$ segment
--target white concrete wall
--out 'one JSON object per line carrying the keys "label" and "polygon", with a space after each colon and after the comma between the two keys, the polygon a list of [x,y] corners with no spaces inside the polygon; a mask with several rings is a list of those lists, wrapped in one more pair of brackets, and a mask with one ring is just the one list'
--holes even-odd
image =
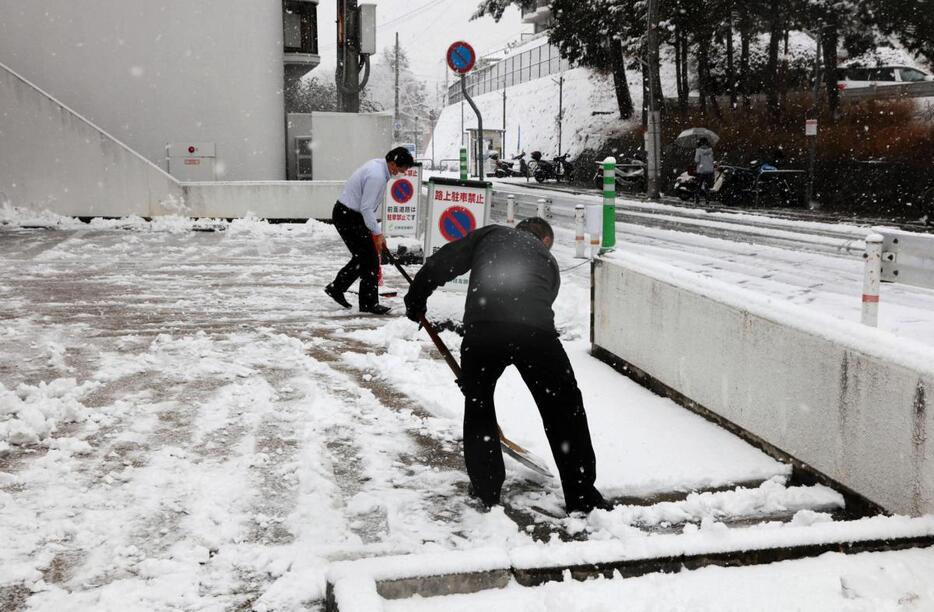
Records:
{"label": "white concrete wall", "polygon": [[312,137],[312,171],[314,180],[346,180],[360,165],[371,159],[383,157],[392,147],[392,115],[388,113],[360,113],[314,112],[310,113],[289,113],[287,119],[289,176],[297,176],[297,163],[295,139],[299,137]]}
{"label": "white concrete wall", "polygon": [[0,64],[0,203],[8,201],[15,206],[73,216],[125,216],[133,214],[146,217],[168,210],[181,199],[182,189],[176,181],[157,167],[27,82]]}
{"label": "white concrete wall", "polygon": [[891,334],[821,314],[796,305],[771,302],[751,292],[635,256],[618,254],[597,262],[595,271],[594,344],[625,360],[671,388],[893,512],[916,515],[934,511],[934,349]]}
{"label": "white concrete wall", "polygon": [[333,207],[344,185],[344,181],[276,181],[272,182],[240,182],[230,183],[218,182],[184,183],[185,205],[180,214],[193,217],[234,218],[244,217],[250,214],[258,217],[272,219],[330,219]]}
{"label": "white concrete wall", "polygon": [[312,112],[311,116],[312,154],[312,173],[314,180],[346,180],[360,165],[371,159],[384,157],[392,147],[392,115],[387,113],[354,114],[331,112]]}
{"label": "white concrete wall", "polygon": [[283,84],[282,4],[277,0],[95,0],[89,3],[72,0],[0,0],[0,61],[164,169],[164,147],[168,142],[215,142],[223,180],[272,180],[285,178],[285,138]]}

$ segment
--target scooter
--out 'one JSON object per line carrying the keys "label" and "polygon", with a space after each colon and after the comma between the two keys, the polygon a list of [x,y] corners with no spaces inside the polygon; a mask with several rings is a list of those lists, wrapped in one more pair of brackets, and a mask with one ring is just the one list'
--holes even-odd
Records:
{"label": "scooter", "polygon": [[559,182],[563,179],[570,181],[573,171],[573,166],[568,160],[568,154],[561,155],[556,157],[551,161],[543,159],[539,150],[532,153],[532,157],[536,164],[532,171],[533,175],[537,182],[542,183],[547,180],[552,179]]}
{"label": "scooter", "polygon": [[[517,176],[528,177],[528,165],[525,159],[525,154],[524,152],[512,157],[510,162],[495,158],[496,168],[493,174],[498,178],[515,177]],[[519,162],[519,169],[515,170],[515,162]]]}
{"label": "scooter", "polygon": [[[703,193],[701,182],[691,168],[691,169],[682,173],[676,178],[673,188],[677,197],[683,201],[688,201],[696,199]],[[707,190],[705,197],[705,201],[710,200],[711,194],[719,192],[726,178],[724,171],[719,165],[715,165],[713,183]]]}
{"label": "scooter", "polygon": [[688,171],[684,171],[676,178],[673,187],[675,194],[680,200],[685,201],[693,200],[699,187],[699,183],[695,175]]}

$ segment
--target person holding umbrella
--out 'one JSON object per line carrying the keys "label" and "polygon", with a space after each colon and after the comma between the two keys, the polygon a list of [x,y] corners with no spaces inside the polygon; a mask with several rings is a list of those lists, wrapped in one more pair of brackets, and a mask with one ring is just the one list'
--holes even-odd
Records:
{"label": "person holding umbrella", "polygon": [[714,185],[714,153],[706,137],[703,137],[698,140],[698,144],[695,150],[694,157],[696,178],[698,182],[698,187],[694,194],[694,201],[695,205],[699,204],[700,191],[703,191],[705,205],[709,200],[708,196],[710,188]]}
{"label": "person holding umbrella", "polygon": [[705,203],[708,199],[709,189],[713,186],[715,168],[712,148],[719,140],[719,136],[710,129],[699,127],[694,127],[682,131],[675,140],[675,145],[688,149],[694,149],[695,174],[698,186],[694,194],[695,204],[699,203],[700,189],[704,190]]}

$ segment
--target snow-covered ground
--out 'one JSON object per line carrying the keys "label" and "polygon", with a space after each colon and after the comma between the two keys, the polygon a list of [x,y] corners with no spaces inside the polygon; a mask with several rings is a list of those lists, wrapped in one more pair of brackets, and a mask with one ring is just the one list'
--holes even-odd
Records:
{"label": "snow-covered ground", "polygon": [[[184,220],[66,223],[55,231],[12,226],[0,226],[0,456],[0,607],[46,610],[213,609],[288,610],[317,607],[323,596],[325,570],[331,561],[389,554],[531,544],[553,532],[562,537],[611,540],[634,529],[676,531],[686,525],[777,516],[808,523],[825,521],[843,500],[826,487],[786,487],[789,469],[700,418],[646,391],[587,354],[589,271],[576,260],[566,239],[555,251],[564,272],[556,317],[583,391],[598,459],[598,484],[608,495],[632,501],[589,518],[549,519],[563,507],[559,487],[507,461],[506,508],[484,513],[469,497],[460,454],[461,395],[425,333],[402,317],[378,318],[340,309],[320,291],[346,259],[345,250],[332,227],[321,223],[271,226],[250,219],[221,225],[223,232],[197,232]],[[551,462],[536,410],[519,377],[511,370],[496,388],[500,422],[505,434]],[[429,303],[430,313],[443,318],[458,316],[464,296],[439,291]],[[897,574],[889,580],[892,592],[913,589],[913,577]],[[821,571],[843,575],[859,571],[830,558]],[[403,290],[404,279],[386,266],[386,285]],[[442,337],[457,351],[459,336],[445,331]],[[931,595],[921,592],[916,601],[931,606]],[[401,314],[401,297],[386,299]],[[722,579],[713,571],[708,585]]]}

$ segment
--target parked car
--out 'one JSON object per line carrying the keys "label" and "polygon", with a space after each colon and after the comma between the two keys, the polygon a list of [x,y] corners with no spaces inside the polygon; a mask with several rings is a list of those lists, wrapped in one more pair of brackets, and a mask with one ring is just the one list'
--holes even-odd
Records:
{"label": "parked car", "polygon": [[842,89],[876,86],[882,86],[934,80],[934,76],[928,74],[916,68],[897,65],[891,65],[871,67],[856,65],[852,66],[839,68],[837,72],[838,89]]}

